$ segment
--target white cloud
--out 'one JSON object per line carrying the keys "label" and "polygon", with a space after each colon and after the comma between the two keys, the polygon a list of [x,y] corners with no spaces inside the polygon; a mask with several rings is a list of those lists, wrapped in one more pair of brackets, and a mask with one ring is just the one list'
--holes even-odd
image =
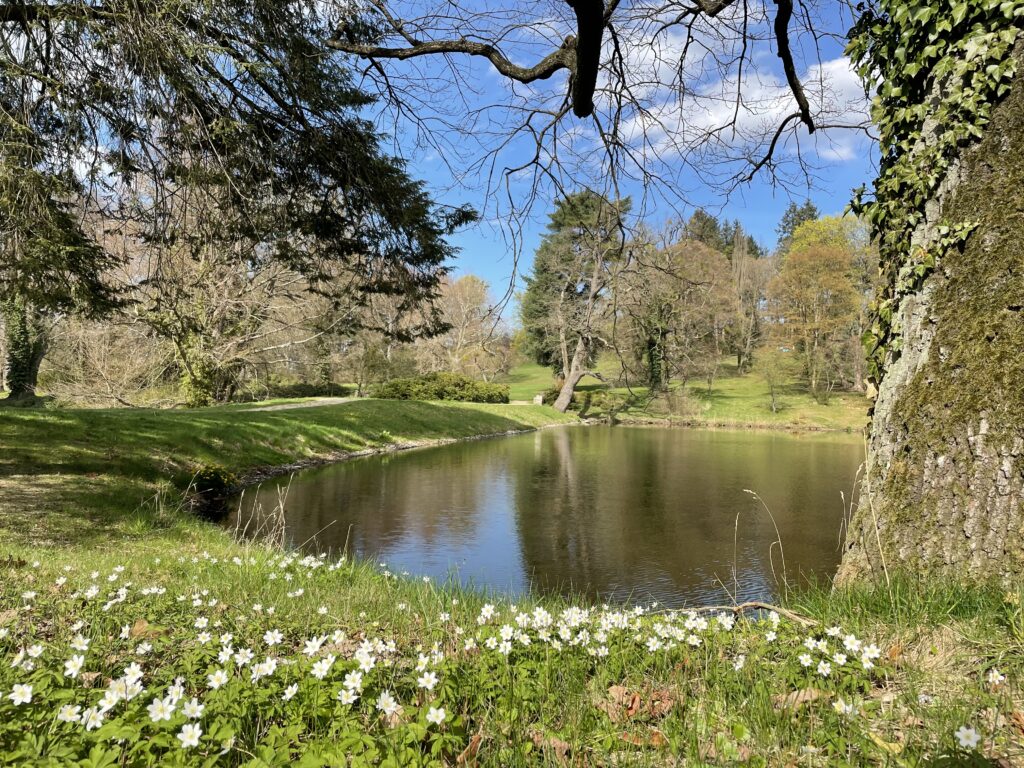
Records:
{"label": "white cloud", "polygon": [[[625,141],[633,146],[649,148],[667,161],[672,154],[715,153],[738,157],[756,154],[757,149],[766,149],[776,129],[785,118],[797,111],[796,100],[785,80],[774,71],[751,67],[739,85],[735,76],[679,93],[665,85],[648,91],[648,102],[632,112],[620,129]],[[867,102],[860,84],[847,59],[839,57],[810,67],[801,78],[814,121],[818,126],[832,126],[817,131],[810,145],[822,160],[834,162],[855,159],[862,132],[849,126],[863,125],[868,119]],[[779,144],[783,152],[792,151],[787,137]],[[795,122],[790,125],[797,130],[805,130]]]}

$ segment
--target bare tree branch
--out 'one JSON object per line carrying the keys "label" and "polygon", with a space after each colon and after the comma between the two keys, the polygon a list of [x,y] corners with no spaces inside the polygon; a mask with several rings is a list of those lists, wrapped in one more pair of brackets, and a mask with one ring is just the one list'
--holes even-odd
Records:
{"label": "bare tree branch", "polygon": [[562,69],[574,70],[576,57],[574,48],[570,45],[575,43],[574,39],[568,38],[565,45],[545,57],[532,67],[524,67],[513,63],[494,45],[464,39],[426,42],[413,41],[408,48],[389,48],[347,41],[335,38],[326,42],[328,47],[370,59],[390,59],[405,60],[433,54],[446,54],[459,53],[486,58],[503,75],[520,83],[528,83],[549,78]]}
{"label": "bare tree branch", "polygon": [[[810,111],[810,107],[805,93],[796,71],[789,40],[789,22],[792,16],[793,9],[792,0],[775,0],[778,10],[774,23],[774,29],[779,57],[782,61],[786,78],[790,88],[799,106],[800,119],[807,127],[809,133],[813,133],[816,128]],[[772,143],[773,148],[777,141],[778,133]]]}

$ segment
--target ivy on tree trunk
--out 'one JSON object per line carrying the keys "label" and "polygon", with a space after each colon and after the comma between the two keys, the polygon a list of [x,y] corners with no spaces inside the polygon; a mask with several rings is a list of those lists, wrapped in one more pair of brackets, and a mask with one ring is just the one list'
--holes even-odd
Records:
{"label": "ivy on tree trunk", "polygon": [[47,348],[48,342],[46,327],[36,311],[24,299],[17,298],[4,302],[2,309],[4,326],[6,358],[3,362],[5,373],[5,380],[9,395],[13,399],[31,398],[35,395],[38,382],[39,369]]}
{"label": "ivy on tree trunk", "polygon": [[[1024,45],[1019,38],[1006,57],[982,69],[968,65],[972,99],[980,92],[987,98],[966,113],[961,81],[931,79],[932,88],[912,91],[945,119],[931,119],[903,141],[911,148],[908,161],[940,158],[945,173],[928,176],[934,187],[909,189],[921,180],[903,175],[903,158],[894,154],[876,187],[878,203],[866,207],[881,239],[883,263],[891,276],[875,308],[878,315],[868,343],[877,388],[862,497],[851,521],[846,552],[838,575],[841,581],[904,570],[958,577],[1011,579],[1024,571],[1024,322],[1024,223],[1019,211],[1020,190],[1024,187]],[[1010,43],[1019,32],[998,19],[983,15],[957,43],[968,52]],[[999,7],[976,0],[958,5],[953,21],[968,24],[971,13],[1001,13]],[[920,200],[907,212],[897,207],[906,200]],[[1012,12],[1024,4],[1002,3]]]}

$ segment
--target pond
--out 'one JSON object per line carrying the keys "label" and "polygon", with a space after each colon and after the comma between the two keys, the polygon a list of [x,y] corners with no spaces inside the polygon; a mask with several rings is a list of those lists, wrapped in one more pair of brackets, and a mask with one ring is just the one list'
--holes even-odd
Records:
{"label": "pond", "polygon": [[676,429],[668,428],[579,426],[367,457],[303,472],[270,482],[236,500],[229,524],[252,532],[268,526],[283,498],[284,543],[310,552],[348,553],[381,561],[393,572],[447,579],[507,593],[556,592],[609,602],[658,603],[673,607],[728,600],[769,599],[776,595],[784,558],[789,581],[831,577],[837,567],[845,498],[849,500],[864,449],[856,435]]}

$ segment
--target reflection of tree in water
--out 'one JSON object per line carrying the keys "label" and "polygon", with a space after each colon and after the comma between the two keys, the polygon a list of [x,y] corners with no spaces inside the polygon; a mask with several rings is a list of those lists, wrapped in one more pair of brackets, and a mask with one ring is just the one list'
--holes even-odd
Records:
{"label": "reflection of tree in water", "polygon": [[[744,489],[754,487],[771,506],[783,538],[790,574],[809,571],[830,573],[839,559],[835,544],[841,510],[838,493],[855,466],[852,446],[798,440],[789,436],[757,436],[653,430],[621,430],[587,429],[544,433],[536,460],[515,470],[516,515],[523,556],[530,575],[544,588],[572,588],[618,597],[660,595],[713,591],[716,576],[730,588],[733,563],[738,565],[741,591],[771,592],[773,582],[768,550],[776,534],[769,518]],[[835,505],[824,509],[829,494],[835,494]],[[734,533],[738,513],[739,528],[734,551]],[[775,569],[781,566],[776,548]]]}
{"label": "reflection of tree in water", "polygon": [[[350,552],[377,553],[385,543],[412,536],[427,544],[464,541],[474,534],[483,502],[481,481],[496,469],[497,456],[492,444],[478,443],[451,446],[438,451],[417,451],[353,461],[307,473],[293,479],[287,495],[287,540],[293,544],[301,544],[315,536],[316,542],[307,549],[340,551],[348,543]],[[259,496],[264,509],[276,505],[277,493],[266,487]]]}
{"label": "reflection of tree in water", "polygon": [[[615,599],[721,599],[716,577],[731,589],[733,563],[737,563],[740,597],[771,594],[774,586],[768,552],[776,534],[770,519],[744,488],[756,489],[773,511],[780,530],[791,575],[809,571],[830,575],[838,562],[837,537],[841,516],[840,489],[850,486],[860,457],[857,444],[825,437],[615,427],[546,430],[530,436],[478,442],[352,462],[309,473],[293,482],[288,496],[288,540],[299,544],[317,534],[317,547],[341,549],[349,536],[349,551],[364,554],[400,552],[409,571],[429,561],[442,566],[454,556],[476,582],[501,588],[532,581],[542,588],[598,593]],[[269,489],[262,494],[265,503],[275,497]],[[737,514],[740,520],[735,551],[734,536]]]}

